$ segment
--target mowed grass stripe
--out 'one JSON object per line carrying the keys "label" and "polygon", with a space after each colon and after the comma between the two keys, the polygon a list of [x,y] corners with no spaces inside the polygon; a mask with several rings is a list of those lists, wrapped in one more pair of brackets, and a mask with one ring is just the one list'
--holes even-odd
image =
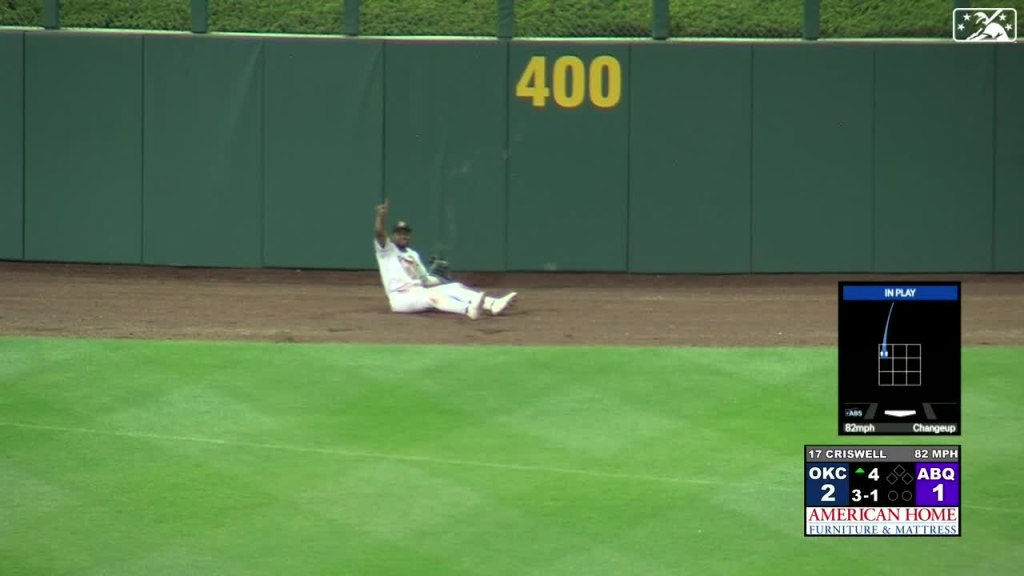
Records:
{"label": "mowed grass stripe", "polygon": [[965,536],[955,541],[814,540],[801,538],[802,495],[800,453],[804,443],[854,443],[834,436],[835,350],[415,347],[0,339],[0,422],[57,429],[0,426],[0,493],[6,494],[0,551],[0,573],[127,574],[131,573],[570,574],[840,574],[871,557],[873,570],[886,574],[908,569],[945,574],[972,572],[1012,573],[1024,558],[1014,543],[1022,527],[1021,499],[1011,485],[1023,470],[1013,407],[1021,405],[1021,349],[978,349],[965,351],[965,436],[950,442],[964,444]]}
{"label": "mowed grass stripe", "polygon": [[89,429],[27,423],[0,421],[0,427],[118,437],[137,439],[219,445],[231,448],[249,448],[329,455],[348,458],[403,461],[407,462],[490,468],[509,471],[549,473],[559,475],[578,475],[602,478],[647,482],[685,483],[710,485],[721,483],[717,480],[692,478],[680,478],[634,474],[627,474],[566,468],[555,468],[496,462],[478,461],[399,454],[389,454],[338,449],[251,442],[188,436],[174,436],[126,431]]}
{"label": "mowed grass stripe", "polygon": [[[389,454],[264,443],[244,442],[214,438],[173,436],[125,431],[101,430],[0,421],[0,427],[20,428],[25,429],[150,440],[218,445],[228,448],[275,450],[352,458],[446,465],[461,467],[490,468],[514,472],[528,472],[558,475],[583,476],[624,481],[708,485],[734,488],[743,491],[753,491],[759,494],[773,491],[796,492],[802,487],[777,483],[778,478],[791,473],[790,469],[781,469],[764,475],[760,480],[741,483],[731,482],[727,480],[689,477],[668,477],[639,474],[628,474],[566,468],[554,468],[507,463],[463,460],[399,454]],[[1024,514],[1023,508],[965,505],[964,508],[991,511],[1007,514]]]}

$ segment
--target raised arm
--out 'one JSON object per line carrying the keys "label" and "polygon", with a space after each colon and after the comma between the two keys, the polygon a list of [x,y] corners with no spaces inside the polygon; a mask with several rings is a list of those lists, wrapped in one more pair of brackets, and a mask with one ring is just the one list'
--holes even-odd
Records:
{"label": "raised arm", "polygon": [[387,240],[386,223],[388,212],[389,202],[386,198],[384,203],[377,206],[375,225],[375,234],[378,245],[382,248],[384,248]]}

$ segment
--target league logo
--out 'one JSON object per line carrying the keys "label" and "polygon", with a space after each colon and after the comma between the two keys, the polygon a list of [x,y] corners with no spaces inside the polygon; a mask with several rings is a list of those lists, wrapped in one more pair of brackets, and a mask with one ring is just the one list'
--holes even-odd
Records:
{"label": "league logo", "polygon": [[957,42],[1015,42],[1017,38],[1017,14],[1014,8],[958,8],[953,10],[952,27],[953,40]]}

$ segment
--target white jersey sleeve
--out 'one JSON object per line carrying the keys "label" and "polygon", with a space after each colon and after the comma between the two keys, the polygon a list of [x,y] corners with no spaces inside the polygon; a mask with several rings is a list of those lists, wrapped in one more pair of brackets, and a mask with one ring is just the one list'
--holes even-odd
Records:
{"label": "white jersey sleeve", "polygon": [[375,238],[374,245],[382,283],[387,293],[399,292],[423,285],[422,275],[423,267],[418,255],[412,248],[401,250],[388,238],[382,248]]}

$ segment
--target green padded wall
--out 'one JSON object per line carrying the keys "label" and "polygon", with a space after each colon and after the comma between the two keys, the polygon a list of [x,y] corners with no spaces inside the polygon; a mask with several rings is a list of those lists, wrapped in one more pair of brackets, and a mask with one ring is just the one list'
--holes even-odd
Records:
{"label": "green padded wall", "polygon": [[995,248],[994,268],[998,271],[1024,272],[1024,44],[996,46],[996,119],[995,132],[996,144],[994,220],[995,224],[994,240]]}
{"label": "green padded wall", "polygon": [[[392,220],[405,217],[417,228],[415,243],[424,255],[445,254],[458,270],[581,270],[651,273],[1024,271],[1024,65],[1024,45],[959,45],[936,43],[643,43],[538,41],[429,43],[406,40],[223,37],[154,34],[2,31],[0,40],[0,128],[0,259],[199,265],[375,268],[371,247],[373,208],[385,194],[392,199]],[[529,70],[545,72],[541,106],[521,95]],[[604,74],[591,83],[599,60],[619,71],[621,89],[614,99]],[[565,81],[574,61],[580,63],[580,84]],[[542,68],[529,68],[534,56],[546,58]]]}
{"label": "green padded wall", "polygon": [[873,49],[865,45],[805,45],[782,44],[755,46],[753,60],[753,121],[752,268],[754,272],[870,272],[872,255],[872,185]]}
{"label": "green padded wall", "polygon": [[140,36],[36,32],[26,34],[25,117],[25,260],[139,263],[141,258],[142,42]]}
{"label": "green padded wall", "polygon": [[[434,254],[448,257],[454,274],[461,270],[500,270],[504,268],[505,240],[505,178],[507,45],[493,42],[448,44],[399,41],[385,45],[385,193],[391,204],[391,221],[402,219],[409,221],[414,230],[413,244],[426,261]],[[363,237],[372,238],[372,206],[364,206]]]}
{"label": "green padded wall", "polygon": [[[508,87],[509,97],[509,159],[507,268],[514,270],[626,271],[627,267],[627,246],[629,170],[630,49],[627,45],[611,43],[518,42],[510,42]],[[532,100],[516,97],[516,89],[534,56],[545,58],[545,83],[551,92],[542,107],[534,107]],[[610,105],[609,70],[592,64],[605,55],[617,62],[622,85],[617,103]],[[573,56],[583,63],[578,84],[570,80],[574,73]],[[595,91],[589,85],[595,68],[600,84]],[[555,66],[566,66],[561,73],[556,80]],[[577,107],[571,107],[580,94],[583,98]]]}
{"label": "green padded wall", "polygon": [[24,75],[23,61],[24,32],[0,31],[0,78],[5,79],[0,84],[0,259],[14,260],[23,258],[23,172],[24,150],[23,113]]}
{"label": "green padded wall", "polygon": [[881,272],[936,272],[987,271],[992,270],[993,142],[993,48],[989,45],[902,45],[884,44],[876,47],[875,181],[874,208],[875,221],[874,268]]}
{"label": "green padded wall", "polygon": [[251,267],[261,265],[262,203],[262,89],[263,85],[262,42],[254,39],[172,36],[145,36],[144,261],[150,264]]}
{"label": "green padded wall", "polygon": [[650,44],[633,47],[631,72],[633,76],[630,136],[629,268],[635,272],[749,272],[750,258],[751,47],[746,45]]}
{"label": "green padded wall", "polygon": [[265,92],[264,96],[265,154],[264,260],[266,266],[321,267],[360,269],[376,267],[371,243],[374,206],[381,200],[383,117],[382,84],[383,60],[381,41],[290,40],[266,39],[265,44]]}

